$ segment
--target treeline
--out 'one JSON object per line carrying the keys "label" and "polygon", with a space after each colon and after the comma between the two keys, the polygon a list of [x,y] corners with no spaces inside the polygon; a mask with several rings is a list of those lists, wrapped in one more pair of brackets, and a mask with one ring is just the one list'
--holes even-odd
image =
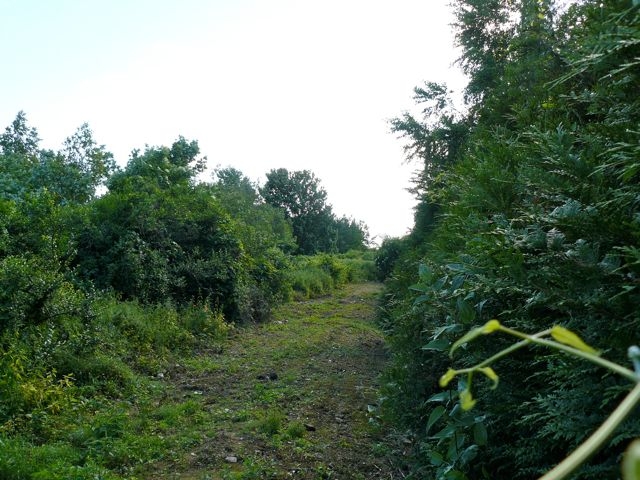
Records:
{"label": "treeline", "polygon": [[[2,206],[0,259],[2,263],[3,329],[27,323],[39,323],[73,311],[73,305],[58,296],[80,296],[89,289],[115,292],[123,299],[134,299],[149,304],[171,301],[178,305],[204,300],[221,309],[228,321],[262,320],[270,306],[288,296],[284,268],[290,254],[342,253],[367,247],[368,235],[365,224],[345,217],[336,218],[318,179],[309,171],[289,172],[283,168],[267,173],[267,183],[261,188],[232,167],[217,169],[211,182],[197,180],[206,167],[196,142],[180,138],[170,147],[148,147],[144,152],[134,151],[125,168],[117,168],[110,153],[96,143],[88,126],[84,125],[56,152],[39,149],[36,129],[30,128],[22,111],[0,137],[0,201]],[[62,301],[64,310],[55,306]]]}
{"label": "treeline", "polygon": [[0,136],[0,477],[8,479],[43,478],[117,478],[164,453],[156,438],[141,443],[127,436],[125,423],[104,436],[101,421],[111,426],[123,409],[141,408],[151,389],[148,378],[166,369],[169,359],[203,345],[208,348],[235,325],[266,320],[274,306],[295,296],[307,297],[326,293],[343,282],[373,278],[375,274],[364,223],[334,214],[319,180],[309,171],[272,170],[263,186],[257,185],[236,168],[218,168],[209,182],[201,180],[206,165],[196,142],[180,138],[169,147],[152,147],[133,152],[126,166],[118,168],[110,152],[96,142],[88,125],[81,126],[57,152],[40,148],[38,136],[21,111]]}
{"label": "treeline", "polygon": [[[454,4],[456,37],[462,53],[458,63],[468,76],[464,108],[456,108],[445,85],[429,83],[414,90],[421,115],[406,113],[392,121],[392,129],[404,139],[407,156],[421,165],[413,188],[419,200],[412,233],[403,239],[388,239],[379,250],[377,263],[387,275],[387,293],[382,320],[393,345],[393,366],[387,377],[387,411],[402,430],[406,430],[413,445],[410,479],[534,479],[559,462],[603,422],[630,389],[630,382],[589,363],[536,348],[522,350],[492,365],[500,379],[497,389],[481,378],[455,380],[442,390],[438,380],[452,364],[459,368],[476,364],[512,343],[498,334],[485,336],[457,350],[453,359],[447,355],[452,343],[466,332],[494,318],[509,327],[533,334],[559,324],[576,332],[608,358],[631,368],[626,348],[640,341],[639,289],[640,193],[640,7],[630,0],[599,2],[456,0]],[[573,478],[619,479],[621,453],[640,432],[640,419],[636,412]],[[470,389],[477,403],[471,411],[461,410],[458,392]]]}

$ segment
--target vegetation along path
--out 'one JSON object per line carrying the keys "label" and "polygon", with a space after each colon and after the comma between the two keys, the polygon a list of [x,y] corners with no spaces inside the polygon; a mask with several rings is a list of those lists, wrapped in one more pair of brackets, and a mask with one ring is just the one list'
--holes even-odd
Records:
{"label": "vegetation along path", "polygon": [[385,363],[385,350],[382,336],[373,323],[379,284],[369,283],[348,286],[330,297],[291,303],[277,309],[271,322],[246,329],[229,340],[221,351],[203,351],[190,360],[172,366],[158,382],[164,384],[165,397],[158,405],[158,410],[179,411],[188,419],[179,421],[180,428],[189,430],[190,441],[184,441],[185,448],[175,452],[149,467],[142,478],[201,479],[289,478],[310,479],[394,479],[391,466],[384,456],[386,450],[375,417],[379,374]]}

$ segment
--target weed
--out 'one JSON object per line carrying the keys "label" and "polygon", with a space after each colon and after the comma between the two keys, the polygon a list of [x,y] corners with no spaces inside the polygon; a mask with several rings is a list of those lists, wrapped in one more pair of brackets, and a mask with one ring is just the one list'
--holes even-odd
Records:
{"label": "weed", "polygon": [[298,439],[303,437],[306,432],[306,429],[303,423],[298,421],[290,422],[284,432],[285,438],[293,440]]}
{"label": "weed", "polygon": [[284,422],[286,418],[283,413],[276,410],[268,411],[264,417],[257,422],[256,426],[257,430],[266,435],[272,437],[279,433],[281,430]]}
{"label": "weed", "polygon": [[278,469],[265,460],[249,458],[245,458],[242,463],[235,468],[230,467],[226,467],[222,473],[222,480],[265,480],[277,478],[281,478],[279,474]]}

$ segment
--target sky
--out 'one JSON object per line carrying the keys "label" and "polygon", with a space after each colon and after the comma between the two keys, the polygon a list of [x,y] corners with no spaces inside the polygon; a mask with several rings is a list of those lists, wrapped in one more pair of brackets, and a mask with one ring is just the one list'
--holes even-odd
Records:
{"label": "sky", "polygon": [[335,213],[364,221],[375,239],[406,234],[412,225],[414,198],[407,191],[415,165],[406,163],[400,138],[390,132],[389,119],[413,109],[413,88],[427,81],[445,82],[456,92],[464,87],[464,76],[452,65],[458,54],[454,49],[448,0],[0,0],[0,62],[0,129],[10,124],[20,110],[25,112],[30,126],[37,128],[42,147],[56,150],[82,123],[89,123],[97,142],[113,153],[118,164],[125,166],[131,150],[170,144],[181,135],[198,142],[210,168],[232,166],[260,184],[271,169],[310,170],[320,179]]}

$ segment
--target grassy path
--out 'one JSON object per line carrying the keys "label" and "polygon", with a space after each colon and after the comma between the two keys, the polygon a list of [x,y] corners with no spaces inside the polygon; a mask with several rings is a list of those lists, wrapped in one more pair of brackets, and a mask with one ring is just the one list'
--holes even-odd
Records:
{"label": "grassy path", "polygon": [[272,322],[243,330],[225,344],[222,351],[203,351],[197,356],[172,367],[159,382],[164,390],[164,396],[151,413],[155,421],[164,422],[163,433],[181,439],[172,443],[180,446],[161,461],[151,464],[141,478],[190,479],[394,479],[389,463],[382,454],[387,451],[374,427],[378,376],[386,361],[382,336],[372,323],[379,284],[348,285],[343,291],[330,297],[285,305],[276,312]]}

